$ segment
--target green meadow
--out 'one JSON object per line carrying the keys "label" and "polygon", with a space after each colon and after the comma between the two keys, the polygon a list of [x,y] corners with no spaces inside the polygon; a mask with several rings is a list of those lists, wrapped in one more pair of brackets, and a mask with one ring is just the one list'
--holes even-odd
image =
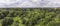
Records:
{"label": "green meadow", "polygon": [[22,8],[14,8],[16,9],[12,8],[4,8],[6,9],[2,8],[4,9],[0,9],[0,26],[60,26],[60,8],[55,8],[57,9],[53,8],[24,8],[26,9]]}

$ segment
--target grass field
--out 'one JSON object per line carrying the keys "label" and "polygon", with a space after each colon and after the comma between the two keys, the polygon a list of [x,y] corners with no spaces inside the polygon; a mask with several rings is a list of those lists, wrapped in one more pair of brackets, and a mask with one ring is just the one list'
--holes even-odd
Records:
{"label": "grass field", "polygon": [[60,26],[60,8],[55,8],[57,9],[51,8],[30,8],[26,9],[25,7],[25,9],[21,8],[23,9],[17,8],[15,9],[13,8],[9,9],[0,9],[0,26]]}

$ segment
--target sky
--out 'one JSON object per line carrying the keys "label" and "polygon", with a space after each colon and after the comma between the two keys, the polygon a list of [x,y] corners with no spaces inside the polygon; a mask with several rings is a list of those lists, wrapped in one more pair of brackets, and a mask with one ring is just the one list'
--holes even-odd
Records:
{"label": "sky", "polygon": [[60,0],[0,0],[0,8],[7,7],[60,7]]}

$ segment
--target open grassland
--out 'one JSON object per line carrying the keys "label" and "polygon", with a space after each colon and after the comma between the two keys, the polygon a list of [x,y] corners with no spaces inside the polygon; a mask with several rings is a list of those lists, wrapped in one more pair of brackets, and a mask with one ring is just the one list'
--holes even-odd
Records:
{"label": "open grassland", "polygon": [[60,8],[55,8],[57,9],[51,8],[34,8],[22,9],[18,8],[14,9],[13,8],[9,9],[0,9],[0,26],[60,26]]}

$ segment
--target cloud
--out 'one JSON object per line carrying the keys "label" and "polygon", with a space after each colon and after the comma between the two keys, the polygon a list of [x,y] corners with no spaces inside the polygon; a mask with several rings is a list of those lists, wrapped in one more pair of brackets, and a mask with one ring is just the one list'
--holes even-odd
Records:
{"label": "cloud", "polygon": [[60,7],[60,0],[0,0],[0,7],[57,7],[55,6]]}

